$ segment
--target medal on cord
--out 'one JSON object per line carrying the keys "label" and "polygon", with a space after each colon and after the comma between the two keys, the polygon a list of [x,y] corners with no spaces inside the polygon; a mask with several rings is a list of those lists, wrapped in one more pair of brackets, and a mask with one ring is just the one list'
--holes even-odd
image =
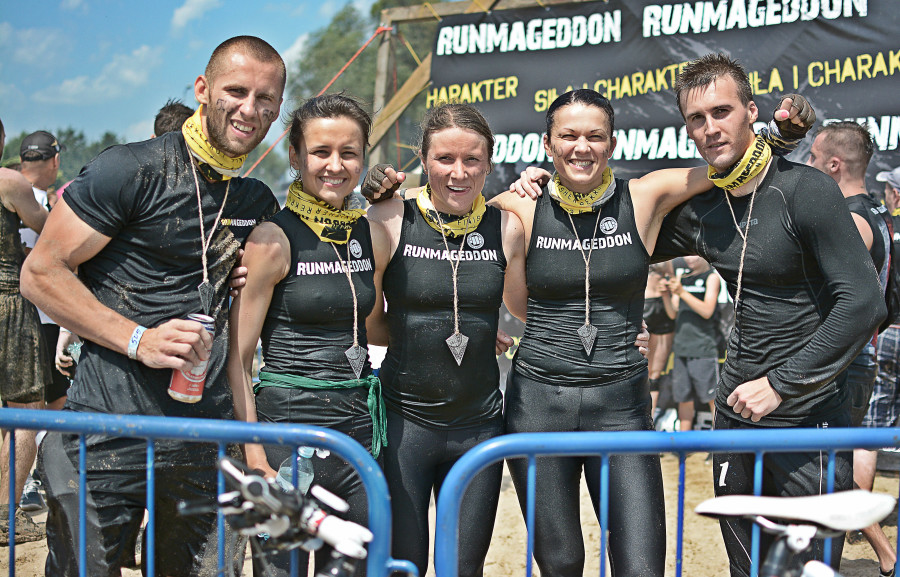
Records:
{"label": "medal on cord", "polygon": [[353,345],[344,352],[357,379],[359,379],[367,357],[367,350],[359,345],[358,338],[358,303],[355,288],[350,270],[350,250],[348,241],[347,246],[347,259],[346,264],[343,260],[334,243],[329,243],[335,252],[349,282],[353,300]]}
{"label": "medal on cord", "polygon": [[448,256],[452,269],[453,291],[454,333],[445,340],[459,367],[460,366],[466,349],[469,338],[460,332],[459,327],[458,300],[458,268],[468,232],[468,221],[464,232],[455,263],[450,258],[450,252],[444,231],[444,225],[439,212],[436,209],[434,212],[440,225],[440,231]]}
{"label": "medal on cord", "polygon": [[[589,296],[590,292],[590,259],[592,254],[594,242],[586,255],[584,250],[570,212],[565,211],[570,221],[577,245],[585,263],[585,324],[576,331],[584,347],[586,354],[590,355],[594,346],[598,330],[590,322],[590,300]],[[595,238],[600,219],[601,211],[598,210],[594,229],[591,239]]]}
{"label": "medal on cord", "polygon": [[208,237],[205,235],[202,207],[202,202],[196,166],[193,160],[191,160],[192,171],[197,195],[200,229],[202,272],[202,281],[197,287],[201,303],[203,314],[209,316],[215,291],[209,281],[208,270],[207,252],[227,201],[231,180],[227,180],[225,195]]}

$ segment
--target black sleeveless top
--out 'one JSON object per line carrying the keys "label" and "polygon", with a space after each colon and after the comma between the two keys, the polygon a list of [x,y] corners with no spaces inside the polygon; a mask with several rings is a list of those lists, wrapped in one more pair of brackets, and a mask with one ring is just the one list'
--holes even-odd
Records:
{"label": "black sleeveless top", "polygon": [[[344,352],[353,345],[353,300],[349,282],[331,243],[322,242],[309,227],[288,209],[283,209],[269,221],[282,228],[290,243],[291,268],[286,277],[275,286],[261,336],[266,371],[283,374],[290,373],[321,380],[344,381],[356,378]],[[348,244],[335,244],[342,260],[347,264],[349,248],[351,273],[357,298],[358,342],[363,349],[367,346],[365,320],[375,305],[374,260],[368,220],[359,217],[352,229]],[[372,371],[367,362],[361,376],[368,376]]]}
{"label": "black sleeveless top", "polygon": [[[448,254],[441,235],[428,224],[417,208],[415,199],[406,200],[398,247],[384,273],[383,286],[388,306],[389,346],[379,374],[383,385],[383,394],[387,408],[423,426],[455,429],[481,424],[501,416],[502,399],[499,389],[499,370],[495,354],[495,343],[502,297],[506,262],[502,242],[500,210],[488,206],[479,227],[465,237],[465,245],[461,250],[462,237],[447,237]],[[469,339],[461,365],[458,365],[445,341],[454,331],[452,266],[462,249],[458,270],[459,331]]]}
{"label": "black sleeveless top", "polygon": [[[526,272],[529,295],[525,331],[519,346],[516,361],[516,371],[528,378],[549,384],[568,386],[593,386],[618,382],[631,377],[646,369],[646,361],[634,344],[640,330],[649,263],[649,256],[637,232],[628,181],[616,179],[617,193],[596,213],[572,215],[585,256],[593,246],[590,262],[590,322],[598,331],[592,353],[586,353],[577,331],[585,322],[585,304],[584,261],[567,215],[546,191],[537,201],[526,266]],[[592,236],[598,218],[597,235]]]}
{"label": "black sleeveless top", "polygon": [[888,269],[885,266],[893,241],[889,226],[893,226],[892,218],[886,207],[877,203],[867,195],[859,194],[844,199],[851,213],[857,214],[865,219],[871,228],[873,236],[873,242],[869,252],[879,276],[882,288],[886,287]]}
{"label": "black sleeveless top", "polygon": [[[673,343],[673,352],[676,357],[703,358],[717,358],[719,353],[716,340],[717,322],[715,313],[708,319],[703,318],[681,299],[679,303],[678,315]],[[705,299],[708,279],[715,272],[710,269],[701,273],[695,274],[689,274],[682,277],[682,284],[685,290],[693,296],[701,300]]]}
{"label": "black sleeveless top", "polygon": [[672,333],[675,329],[675,320],[669,317],[665,309],[662,297],[645,297],[643,312],[643,319],[647,324],[649,333],[658,335]]}

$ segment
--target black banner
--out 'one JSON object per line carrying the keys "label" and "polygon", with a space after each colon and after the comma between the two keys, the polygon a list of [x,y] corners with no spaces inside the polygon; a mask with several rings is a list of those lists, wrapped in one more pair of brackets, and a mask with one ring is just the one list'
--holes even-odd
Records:
{"label": "black banner", "polygon": [[[800,92],[812,102],[820,121],[849,120],[867,122],[876,142],[876,153],[869,167],[869,190],[882,193],[884,184],[873,181],[875,173],[900,165],[900,6],[896,0],[722,0],[683,2],[640,0],[611,0],[607,1],[444,17],[440,24],[433,52],[432,84],[427,91],[428,107],[446,99],[474,103],[486,115],[496,136],[493,171],[484,193],[489,197],[505,189],[525,166],[539,164],[551,170],[542,143],[547,106],[560,94],[573,88],[589,87],[609,97],[615,110],[616,149],[610,164],[618,177],[631,178],[662,168],[703,163],[685,132],[672,89],[681,65],[707,53],[723,51],[738,59],[748,71],[762,121],[768,121],[781,93]],[[790,158],[805,163],[812,138],[808,139]],[[517,322],[507,315],[501,324],[513,334],[522,334]],[[500,358],[506,368],[511,354]]]}
{"label": "black banner", "polygon": [[[556,96],[572,88],[591,87],[612,100],[618,144],[610,164],[618,176],[628,178],[666,167],[695,165],[701,162],[685,133],[672,88],[680,66],[706,53],[724,51],[738,59],[749,73],[762,120],[769,120],[780,93],[801,92],[813,103],[819,119],[867,121],[878,148],[869,173],[900,166],[900,134],[900,12],[896,0],[725,0],[682,2],[638,0],[598,2],[445,17],[440,24],[434,48],[432,84],[427,91],[428,106],[445,99],[474,103],[486,115],[497,137],[493,158],[497,168],[485,191],[488,197],[501,190],[528,164],[547,164],[542,142],[546,109]],[[809,142],[791,158],[806,161]],[[884,188],[872,180],[872,189]]]}

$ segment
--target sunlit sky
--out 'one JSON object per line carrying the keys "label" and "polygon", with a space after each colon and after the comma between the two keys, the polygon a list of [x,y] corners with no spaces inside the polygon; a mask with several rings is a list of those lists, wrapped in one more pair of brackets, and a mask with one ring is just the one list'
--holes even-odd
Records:
{"label": "sunlit sky", "polygon": [[[155,114],[168,98],[179,98],[194,107],[193,82],[202,73],[211,52],[223,39],[242,34],[256,35],[268,41],[285,58],[289,68],[302,59],[304,42],[309,33],[324,26],[348,0],[301,0],[297,2],[217,0],[148,0],[126,1],[100,0],[0,0],[0,105],[0,117],[9,135],[71,126],[93,140],[108,130],[133,141],[149,138]],[[372,0],[356,0],[357,7],[368,12]],[[277,128],[270,131],[267,141],[272,141],[281,133]]]}

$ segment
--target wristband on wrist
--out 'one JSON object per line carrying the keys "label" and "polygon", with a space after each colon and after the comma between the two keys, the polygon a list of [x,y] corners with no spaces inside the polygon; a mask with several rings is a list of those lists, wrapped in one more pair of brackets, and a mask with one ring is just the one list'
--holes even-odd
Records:
{"label": "wristband on wrist", "polygon": [[137,360],[137,350],[143,334],[147,328],[139,325],[134,329],[129,342],[127,352],[128,357],[133,360]]}

